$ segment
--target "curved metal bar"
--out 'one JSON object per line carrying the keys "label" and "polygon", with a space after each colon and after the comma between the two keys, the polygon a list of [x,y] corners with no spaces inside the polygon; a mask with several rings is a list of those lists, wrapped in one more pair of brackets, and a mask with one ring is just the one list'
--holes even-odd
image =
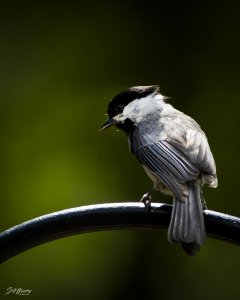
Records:
{"label": "curved metal bar", "polygon": [[[102,204],[85,206],[74,208],[64,210],[41,216],[18,225],[0,233],[0,263],[20,253],[39,245],[47,242],[76,234],[103,230],[135,228],[167,228],[169,224],[172,209],[171,205],[156,203],[152,203],[150,212],[147,210],[142,203],[111,203],[107,204]],[[205,210],[204,213],[207,235],[211,237],[223,240],[232,243],[240,245],[240,218],[208,210]]]}

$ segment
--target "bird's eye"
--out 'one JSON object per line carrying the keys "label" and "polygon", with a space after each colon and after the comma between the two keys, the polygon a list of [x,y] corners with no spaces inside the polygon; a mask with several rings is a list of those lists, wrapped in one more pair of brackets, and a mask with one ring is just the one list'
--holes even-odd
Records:
{"label": "bird's eye", "polygon": [[124,106],[125,105],[121,104],[119,105],[115,108],[115,109],[118,114],[123,112]]}

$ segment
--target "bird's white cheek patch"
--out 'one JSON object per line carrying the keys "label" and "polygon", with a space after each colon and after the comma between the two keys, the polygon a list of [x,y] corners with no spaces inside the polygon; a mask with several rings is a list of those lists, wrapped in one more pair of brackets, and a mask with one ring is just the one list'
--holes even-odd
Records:
{"label": "bird's white cheek patch", "polygon": [[164,99],[165,98],[161,95],[159,94],[157,95],[152,94],[148,96],[143,98],[137,99],[131,102],[126,106],[121,114],[119,114],[113,118],[117,123],[123,123],[126,119],[130,119],[131,120],[136,124],[137,124],[144,120],[148,117],[154,118],[154,117],[159,115],[160,111],[162,110],[161,106]]}
{"label": "bird's white cheek patch", "polygon": [[151,116],[154,117],[154,116],[159,114],[159,111],[161,107],[162,102],[164,99],[163,95],[157,95],[152,94],[148,96],[143,98],[137,99],[131,102],[124,108],[123,113],[124,119],[130,118],[133,122],[138,123],[144,120],[147,116]]}

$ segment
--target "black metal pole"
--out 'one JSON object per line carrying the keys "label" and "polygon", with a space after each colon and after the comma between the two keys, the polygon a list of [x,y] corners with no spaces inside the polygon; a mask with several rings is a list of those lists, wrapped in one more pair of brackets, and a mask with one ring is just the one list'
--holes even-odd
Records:
{"label": "black metal pole", "polygon": [[[170,220],[172,206],[167,204],[155,203],[151,203],[151,211],[147,210],[142,203],[111,203],[107,204],[91,205],[68,209],[41,216],[18,225],[0,233],[0,263],[18,254],[41,244],[64,237],[82,233],[98,231],[102,230],[134,228],[167,228]],[[232,243],[240,245],[240,218],[208,210],[205,210],[204,213],[207,235],[211,237],[223,240]]]}

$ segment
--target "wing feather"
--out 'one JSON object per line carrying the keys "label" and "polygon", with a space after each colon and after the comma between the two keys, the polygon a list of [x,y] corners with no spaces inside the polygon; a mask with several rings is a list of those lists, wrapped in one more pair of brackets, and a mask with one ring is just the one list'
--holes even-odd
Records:
{"label": "wing feather", "polygon": [[170,150],[166,142],[160,140],[160,142],[146,146],[141,147],[135,154],[141,163],[149,169],[156,175],[158,176],[160,181],[176,195],[182,198],[183,194],[183,186],[186,182],[191,180],[196,179],[199,173],[198,169],[191,164],[188,163],[184,157],[181,157],[180,153],[174,152]]}
{"label": "wing feather", "polygon": [[169,131],[164,137],[156,131],[146,131],[146,128],[136,128],[129,138],[131,150],[136,156],[140,162],[158,177],[161,182],[176,195],[183,196],[184,185],[188,182],[197,179],[200,173],[210,174],[211,176],[216,177],[216,169],[214,160],[205,135],[199,127],[192,130],[189,127],[185,134],[173,130]]}

